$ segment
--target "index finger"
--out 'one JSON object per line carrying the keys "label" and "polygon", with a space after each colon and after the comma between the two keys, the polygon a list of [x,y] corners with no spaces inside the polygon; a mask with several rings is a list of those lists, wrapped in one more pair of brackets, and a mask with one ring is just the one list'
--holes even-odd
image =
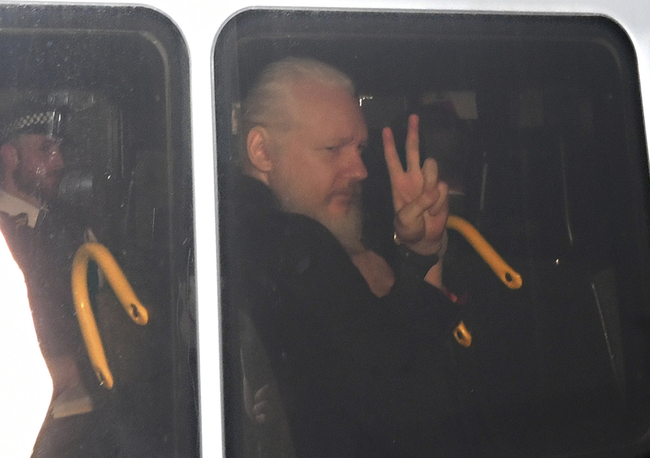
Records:
{"label": "index finger", "polygon": [[391,180],[399,173],[404,171],[403,167],[398,155],[392,131],[389,127],[385,127],[382,132],[382,136],[384,149],[384,154],[389,174]]}

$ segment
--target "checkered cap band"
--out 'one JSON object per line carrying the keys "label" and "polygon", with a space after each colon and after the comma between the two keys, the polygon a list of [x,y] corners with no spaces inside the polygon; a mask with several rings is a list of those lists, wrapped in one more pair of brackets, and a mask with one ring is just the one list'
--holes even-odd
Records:
{"label": "checkered cap band", "polygon": [[2,131],[3,138],[7,138],[16,132],[35,126],[53,126],[57,120],[55,119],[57,115],[56,111],[52,110],[53,111],[47,111],[25,115],[9,123]]}

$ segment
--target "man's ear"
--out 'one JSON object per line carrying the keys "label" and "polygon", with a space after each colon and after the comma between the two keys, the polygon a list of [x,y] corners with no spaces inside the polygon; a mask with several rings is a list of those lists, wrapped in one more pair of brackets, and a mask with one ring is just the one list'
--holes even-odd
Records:
{"label": "man's ear", "polygon": [[247,138],[247,154],[251,165],[256,172],[266,173],[270,172],[273,167],[273,162],[270,156],[271,139],[268,130],[260,126],[255,126],[249,132]]}

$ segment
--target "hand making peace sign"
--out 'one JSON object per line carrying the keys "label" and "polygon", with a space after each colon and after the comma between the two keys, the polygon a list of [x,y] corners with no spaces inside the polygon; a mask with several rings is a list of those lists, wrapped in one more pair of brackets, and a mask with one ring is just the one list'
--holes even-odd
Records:
{"label": "hand making peace sign", "polygon": [[390,128],[384,128],[383,133],[384,152],[390,178],[395,212],[394,226],[397,240],[418,254],[427,255],[436,253],[443,247],[445,230],[448,214],[448,185],[438,180],[438,166],[434,159],[428,157],[420,168],[420,159],[418,129],[419,120],[417,115],[410,115],[408,123],[408,129],[406,141],[406,170],[402,167],[395,145],[394,137]]}

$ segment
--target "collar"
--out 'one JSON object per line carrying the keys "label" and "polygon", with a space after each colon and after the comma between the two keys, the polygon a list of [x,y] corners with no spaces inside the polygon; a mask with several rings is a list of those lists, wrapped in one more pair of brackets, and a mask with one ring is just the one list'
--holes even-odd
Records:
{"label": "collar", "polygon": [[240,174],[235,179],[234,186],[232,189],[232,195],[236,201],[236,206],[253,207],[258,211],[262,210],[267,211],[282,211],[280,203],[274,195],[269,187],[261,181],[246,174]]}
{"label": "collar", "polygon": [[39,214],[42,209],[33,205],[30,203],[23,200],[0,189],[0,210],[6,213],[10,216],[15,216],[21,213],[27,214],[28,218],[27,226],[35,227]]}

